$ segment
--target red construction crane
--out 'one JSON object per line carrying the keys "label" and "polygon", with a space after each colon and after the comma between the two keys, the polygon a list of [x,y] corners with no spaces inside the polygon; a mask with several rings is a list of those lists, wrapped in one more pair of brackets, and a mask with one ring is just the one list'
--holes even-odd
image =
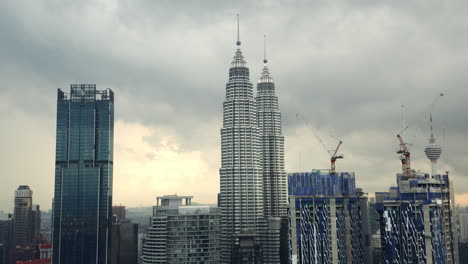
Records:
{"label": "red construction crane", "polygon": [[408,147],[408,143],[405,143],[399,133],[397,136],[400,142],[400,148],[401,149],[397,150],[397,154],[399,154],[402,165],[402,170],[404,175],[408,178],[412,177],[411,176],[410,156],[410,152]]}
{"label": "red construction crane", "polygon": [[333,137],[339,141],[338,145],[334,151],[327,149],[327,148],[324,142],[318,135],[312,125],[303,118],[298,114],[296,114],[296,118],[300,119],[307,125],[321,145],[327,152],[330,156],[331,164],[330,175],[336,174],[335,169],[335,163],[337,159],[342,159],[345,157],[342,155],[337,155],[337,153],[342,144],[342,141],[333,136],[331,137]]}
{"label": "red construction crane", "polygon": [[342,144],[342,141],[340,140],[337,147],[334,152],[332,156],[331,154],[331,166],[330,175],[334,175],[335,173],[335,163],[337,159],[342,159],[345,157],[342,155],[337,155],[337,153],[339,149]]}

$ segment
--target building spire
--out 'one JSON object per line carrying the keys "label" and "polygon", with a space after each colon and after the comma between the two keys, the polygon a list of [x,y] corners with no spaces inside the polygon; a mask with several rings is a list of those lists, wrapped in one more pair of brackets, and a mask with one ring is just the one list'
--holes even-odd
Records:
{"label": "building spire", "polygon": [[239,14],[237,14],[237,40],[236,45],[239,46],[241,45],[240,37],[240,33],[239,20]]}
{"label": "building spire", "polygon": [[266,35],[264,35],[264,57],[263,61],[264,65],[261,75],[261,76],[258,82],[261,83],[273,83],[273,80],[271,76],[270,75],[267,64],[268,60],[267,61],[266,46]]}
{"label": "building spire", "polygon": [[434,139],[433,131],[432,116],[432,112],[430,112],[430,122],[431,136],[431,140]]}
{"label": "building spire", "polygon": [[240,39],[239,14],[237,14],[237,43],[236,41],[237,49],[235,55],[231,64],[231,67],[246,67],[246,62],[242,54],[240,47],[241,43]]}

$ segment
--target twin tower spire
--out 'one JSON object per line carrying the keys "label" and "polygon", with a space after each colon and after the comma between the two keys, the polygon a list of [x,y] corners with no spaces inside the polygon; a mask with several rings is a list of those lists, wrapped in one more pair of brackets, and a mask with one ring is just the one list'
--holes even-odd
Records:
{"label": "twin tower spire", "polygon": [[[237,14],[237,39],[236,43],[238,52],[236,52],[236,56],[234,57],[233,66],[241,66],[238,64],[242,64],[242,65],[243,66],[247,65],[240,51],[240,47],[241,43],[240,38],[240,29],[239,14]],[[273,82],[272,76],[271,78],[267,65],[268,61],[267,59],[266,48],[266,35],[264,35],[264,57],[263,61],[264,65],[261,76],[259,80],[259,83],[264,83],[269,82],[267,83]],[[234,63],[236,62],[236,58],[239,59],[238,63]],[[238,54],[239,52],[239,56],[237,56]]]}

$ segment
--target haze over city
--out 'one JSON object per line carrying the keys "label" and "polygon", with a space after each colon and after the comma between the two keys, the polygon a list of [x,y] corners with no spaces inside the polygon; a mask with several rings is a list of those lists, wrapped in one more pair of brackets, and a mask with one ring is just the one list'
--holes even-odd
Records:
{"label": "haze over city", "polygon": [[412,168],[430,172],[430,164],[423,151],[429,137],[429,105],[443,92],[433,110],[435,136],[444,148],[438,164],[439,172],[449,171],[454,182],[457,204],[468,205],[468,153],[466,112],[468,55],[468,44],[466,16],[468,5],[465,1],[438,2],[376,1],[299,1],[288,5],[271,1],[224,3],[216,1],[193,2],[153,1],[74,1],[28,2],[7,0],[0,3],[0,26],[2,48],[0,52],[0,117],[4,128],[0,132],[3,175],[0,190],[0,209],[12,211],[14,190],[21,184],[28,184],[34,192],[34,201],[47,211],[53,202],[57,87],[68,90],[70,83],[96,83],[99,89],[111,88],[115,93],[115,137],[113,202],[131,207],[155,205],[155,196],[166,194],[191,194],[199,203],[215,203],[219,192],[220,132],[222,125],[222,108],[228,71],[235,47],[236,35],[236,14],[240,12],[242,48],[254,84],[261,74],[263,55],[263,36],[267,34],[267,50],[269,65],[280,102],[285,140],[286,171],[291,172],[329,167],[329,157],[307,125],[296,117],[297,112],[311,124],[330,149],[337,143],[330,133],[343,140],[344,159],[337,162],[337,171],[355,171],[358,185],[371,195],[377,191],[386,191],[395,181],[395,174],[402,169],[396,151],[398,142],[396,136],[402,127],[402,104],[408,128],[403,135],[412,145]]}

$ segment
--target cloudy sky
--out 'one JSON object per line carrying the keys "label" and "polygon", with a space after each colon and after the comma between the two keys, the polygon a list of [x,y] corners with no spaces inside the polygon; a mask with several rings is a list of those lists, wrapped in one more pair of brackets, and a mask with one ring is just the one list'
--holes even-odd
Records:
{"label": "cloudy sky", "polygon": [[[219,191],[220,133],[222,122],[222,106],[230,63],[235,52],[236,14],[240,12],[242,49],[250,70],[252,83],[256,83],[261,71],[263,55],[263,35],[267,34],[269,67],[277,87],[286,141],[286,167],[289,172],[329,167],[328,155],[313,134],[319,135],[330,149],[337,143],[332,134],[344,141],[341,151],[346,158],[337,162],[338,170],[355,171],[358,185],[368,192],[383,191],[395,183],[395,173],[402,169],[395,151],[397,147],[396,135],[402,126],[402,104],[409,127],[403,135],[412,144],[413,168],[430,171],[430,165],[423,152],[429,134],[428,115],[431,103],[443,92],[433,109],[435,135],[444,148],[439,165],[440,171],[450,171],[459,203],[468,204],[468,105],[468,73],[468,2],[463,0],[386,1],[372,0],[344,1],[207,1],[98,0],[92,1],[52,0],[28,1],[0,0],[0,147],[1,182],[0,187],[0,209],[11,211],[14,191],[19,185],[28,184],[34,191],[34,201],[46,209],[50,208],[53,194],[56,102],[56,90],[60,87],[68,92],[70,83],[96,83],[99,89],[110,88],[116,93],[115,114],[114,203],[131,207],[154,205],[157,194],[192,194],[197,202],[214,202]],[[298,112],[314,129],[296,118]]]}

